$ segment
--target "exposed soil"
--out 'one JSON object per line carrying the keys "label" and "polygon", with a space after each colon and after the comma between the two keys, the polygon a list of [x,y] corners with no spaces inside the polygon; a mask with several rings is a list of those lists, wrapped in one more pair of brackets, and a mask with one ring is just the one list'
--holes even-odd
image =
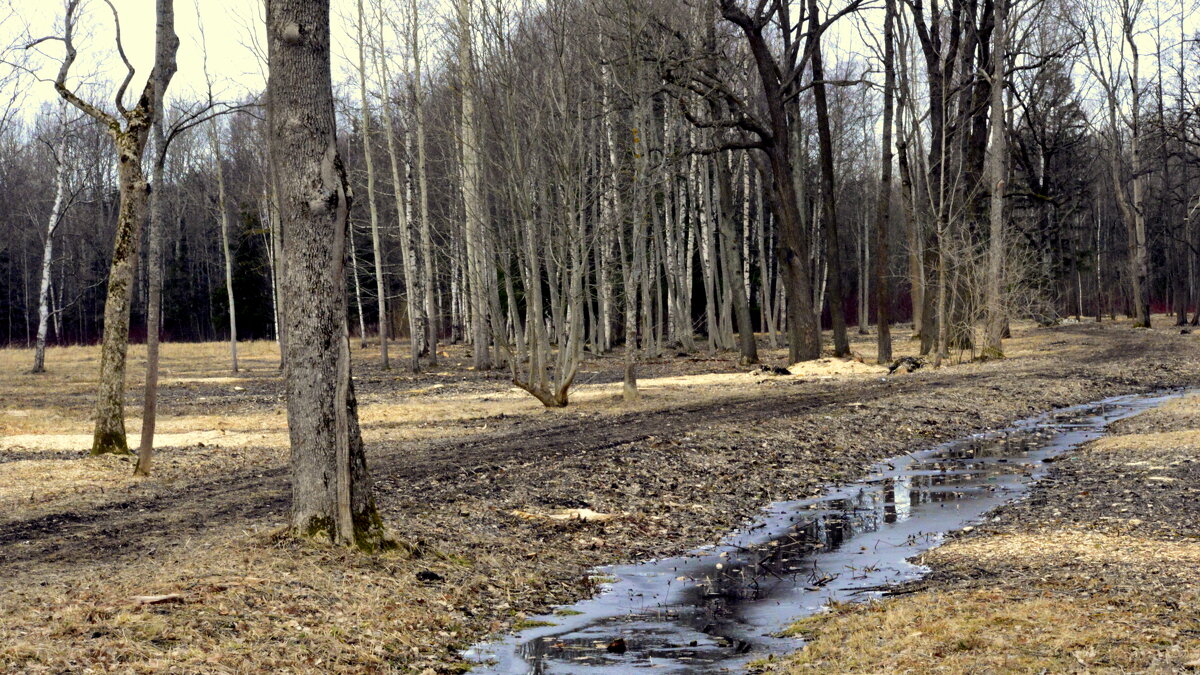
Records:
{"label": "exposed soil", "polygon": [[[582,596],[593,588],[586,571],[596,565],[675,553],[718,538],[772,500],[810,496],[829,483],[853,478],[878,459],[1012,421],[1030,413],[1118,394],[1192,384],[1200,373],[1200,340],[1187,334],[1084,324],[1050,329],[1021,328],[1008,350],[1014,358],[890,376],[740,378],[689,393],[663,393],[627,411],[603,388],[591,401],[558,413],[511,407],[509,384],[497,374],[467,371],[461,350],[436,374],[405,376],[379,371],[372,362],[355,366],[360,400],[483,397],[479,414],[431,421],[405,420],[393,428],[437,427],[389,440],[387,416],[365,425],[378,502],[387,521],[417,553],[373,559],[271,541],[259,534],[284,520],[288,503],[286,452],[274,446],[229,449],[190,445],[163,451],[164,478],[56,496],[0,516],[0,646],[0,666],[30,670],[112,666],[151,672],[169,666],[180,672],[243,671],[282,666],[290,670],[452,670],[462,665],[453,651],[517,622],[527,613]],[[240,379],[240,389],[201,378],[167,389],[164,407],[180,415],[271,415],[280,406],[278,380],[265,368],[260,376]],[[1141,520],[1174,533],[1197,521],[1195,500],[1159,490]],[[732,356],[718,359],[664,358],[642,366],[643,378],[743,372]],[[1063,473],[1056,484],[1079,514],[1111,517],[1115,497],[1097,486],[1080,500],[1078,477]],[[538,513],[560,508],[584,508],[621,516],[609,522],[564,522],[516,517],[513,510]],[[187,602],[143,608],[128,606],[134,592],[183,592]],[[620,381],[619,359],[589,360],[587,374],[593,385]],[[28,461],[62,461],[56,449],[29,447],[0,466]],[[1187,461],[1170,467],[1179,484],[1195,485],[1200,465]],[[50,392],[23,407],[64,404]],[[1014,507],[1012,519],[1025,523],[1018,510],[1038,507],[1037,497]]]}

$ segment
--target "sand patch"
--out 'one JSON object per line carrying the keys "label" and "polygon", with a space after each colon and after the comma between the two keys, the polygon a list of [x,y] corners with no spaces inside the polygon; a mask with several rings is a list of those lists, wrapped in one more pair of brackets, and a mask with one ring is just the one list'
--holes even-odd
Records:
{"label": "sand patch", "polygon": [[856,376],[887,375],[888,367],[882,365],[866,363],[850,358],[822,358],[814,360],[796,363],[788,367],[788,371],[794,376],[807,377],[819,379],[832,379],[837,377]]}
{"label": "sand patch", "polygon": [[97,457],[87,456],[77,460],[30,460],[0,463],[0,505],[9,506],[36,504],[54,500],[63,496],[84,492],[117,489],[134,483],[131,458],[110,456]]}

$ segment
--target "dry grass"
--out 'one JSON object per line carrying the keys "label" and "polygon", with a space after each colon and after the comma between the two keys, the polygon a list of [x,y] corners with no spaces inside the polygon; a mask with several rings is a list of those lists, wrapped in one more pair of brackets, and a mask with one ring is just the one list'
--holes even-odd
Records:
{"label": "dry grass", "polygon": [[[4,385],[0,390],[0,436],[27,433],[60,433],[69,428],[83,434],[89,430],[94,390],[97,384],[99,347],[93,346],[48,347],[46,357],[47,373],[29,374],[34,352],[29,349],[0,349],[0,380]],[[239,343],[240,374],[232,377],[228,370],[228,343],[166,343],[162,345],[160,360],[160,383],[163,389],[179,388],[185,389],[198,383],[229,385],[230,389],[238,384],[278,376],[278,351],[275,342],[256,341]],[[131,345],[127,363],[127,391],[140,391],[145,377],[145,345]],[[135,422],[137,415],[129,415],[129,422]]]}
{"label": "dry grass", "polygon": [[[283,463],[289,443],[284,405],[278,398],[253,398],[252,393],[278,390],[278,352],[275,342],[264,341],[239,344],[240,373],[228,373],[228,343],[168,344],[162,345],[160,411],[154,443],[160,452],[153,477],[146,482],[169,484],[215,473]],[[95,347],[64,347],[47,349],[48,373],[30,375],[31,349],[0,349],[0,452],[27,460],[0,463],[0,507],[48,508],[94,501],[101,493],[124,490],[139,484],[127,476],[128,467],[121,462],[86,458],[91,445],[91,416],[99,349]],[[485,390],[456,391],[452,385],[461,379],[462,371],[449,370],[423,374],[415,387],[365,391],[360,394],[360,418],[366,443],[424,440],[489,430],[493,418],[548,416],[606,415],[666,409],[686,403],[754,394],[762,387],[787,385],[805,379],[850,378],[883,372],[883,368],[854,361],[826,358],[795,369],[797,378],[752,376],[748,371],[643,377],[638,384],[643,398],[632,404],[623,401],[621,382],[582,384],[573,389],[569,409],[546,409],[526,393],[499,380]],[[130,347],[127,389],[133,395],[127,409],[126,430],[133,444],[141,430],[140,408],[135,404],[145,375],[144,345]],[[609,359],[586,364],[584,378],[617,361]],[[376,349],[356,350],[354,358],[372,362],[379,354]],[[764,350],[764,359],[782,360],[784,350]],[[188,401],[187,413],[172,409],[172,401]],[[401,384],[410,380],[400,375],[386,376]],[[872,346],[865,342],[855,347],[860,352]],[[47,452],[69,456],[45,458]]]}
{"label": "dry grass", "polygon": [[113,456],[86,457],[75,460],[25,460],[0,464],[0,510],[8,512],[56,501],[68,496],[94,492],[121,490],[135,483],[128,460]]}
{"label": "dry grass", "polygon": [[1200,541],[1168,541],[1140,537],[1133,534],[1118,535],[1103,532],[1068,529],[1038,530],[1026,532],[1006,532],[984,537],[958,539],[927,554],[922,561],[936,565],[970,565],[986,569],[1021,568],[1050,569],[1069,575],[1074,569],[1086,577],[1091,569],[1119,568],[1124,575],[1139,578],[1152,576],[1163,582],[1190,584],[1200,563]]}
{"label": "dry grass", "polygon": [[[924,593],[917,596],[861,607],[837,607],[831,613],[798,623],[795,630],[812,641],[778,670],[782,672],[871,673],[953,673],[1178,672],[1200,657],[1197,615],[1182,616],[1135,594],[1080,596],[1031,589],[1019,592],[1007,588]],[[1200,598],[1194,590],[1178,599],[1181,605],[1194,605]]]}
{"label": "dry grass", "polygon": [[1200,560],[1200,542],[1173,542],[1107,533],[1057,530],[1005,534],[957,540],[928,554],[926,562],[987,570],[1020,569],[1011,580],[922,592],[868,605],[839,605],[827,613],[797,622],[793,631],[810,639],[806,647],[777,668],[779,672],[900,673],[933,672],[1175,672],[1196,666],[1200,655],[1200,586],[1194,576]]}
{"label": "dry grass", "polygon": [[[547,409],[523,391],[496,380],[464,390],[455,386],[463,380],[464,347],[451,346],[442,371],[422,374],[418,380],[398,374],[371,374],[384,382],[360,391],[360,418],[366,443],[425,440],[468,434],[494,427],[492,419],[543,416],[605,415],[668,409],[679,405],[757,395],[763,387],[787,386],[801,381],[877,377],[886,372],[875,364],[875,337],[851,334],[854,359],[824,359],[792,366],[793,377],[752,376],[748,370],[641,377],[641,399],[633,404],[624,402],[620,383],[588,383],[588,378],[620,365],[619,359],[589,359],[567,409]],[[152,482],[172,483],[218,472],[277,464],[285,460],[288,444],[285,408],[277,396],[260,394],[279,391],[278,348],[273,341],[239,343],[240,373],[229,373],[228,343],[163,344],[161,357],[160,406],[155,445],[161,452]],[[36,505],[42,508],[96,498],[101,491],[126,489],[135,484],[121,476],[123,465],[84,460],[91,443],[91,416],[98,365],[98,347],[52,347],[47,350],[48,373],[31,375],[32,349],[0,349],[0,454],[36,460],[0,464],[0,506]],[[1050,334],[1020,323],[1005,348],[1012,359],[1085,347],[1072,344],[1047,345]],[[132,344],[129,351],[127,430],[132,443],[140,431],[140,408],[137,403],[145,373],[145,346]],[[915,356],[918,345],[896,329],[895,356]],[[378,361],[378,346],[354,350],[355,359],[369,368]],[[785,349],[762,349],[763,362],[784,362]],[[967,372],[995,365],[968,362],[954,366]],[[78,457],[45,457],[46,453],[78,453]]]}
{"label": "dry grass", "polygon": [[[326,548],[311,548],[292,543],[273,545],[263,536],[220,532],[180,547],[162,567],[130,564],[73,578],[62,578],[6,589],[0,601],[0,669],[5,672],[252,673],[280,669],[291,673],[390,672],[396,664],[418,662],[417,655],[430,647],[430,640],[453,645],[462,629],[455,607],[489,581],[468,575],[462,566],[446,560],[410,560],[394,554],[366,557]],[[431,569],[462,582],[453,588],[420,583],[415,572]],[[135,595],[181,594],[181,602],[152,605],[138,604]],[[496,583],[520,583],[520,579],[496,579]]]}

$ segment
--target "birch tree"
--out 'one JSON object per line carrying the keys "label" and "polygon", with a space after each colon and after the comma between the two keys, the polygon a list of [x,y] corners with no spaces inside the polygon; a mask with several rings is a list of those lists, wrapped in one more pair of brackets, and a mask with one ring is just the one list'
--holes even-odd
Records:
{"label": "birch tree", "polygon": [[54,199],[45,230],[38,298],[38,323],[32,372],[37,373],[45,372],[45,350],[51,314],[50,308],[51,276],[54,253],[54,237],[69,205],[67,201],[67,185],[69,166],[67,160],[69,133],[66,109],[66,101],[62,101],[58,107],[57,126],[58,139],[54,145],[55,179],[54,184]]}
{"label": "birch tree", "polygon": [[[385,370],[390,369],[388,346],[387,291],[384,276],[383,254],[376,197],[376,180],[371,140],[371,116],[368,94],[366,55],[366,38],[364,34],[364,24],[365,20],[362,0],[357,1],[358,76],[361,111],[360,131],[367,174],[367,198],[369,211],[377,297],[377,317],[381,356],[381,367]],[[401,183],[399,176],[394,176],[396,198],[399,217],[404,220]],[[394,171],[396,164],[389,116],[389,125],[385,132],[388,138],[389,150]],[[383,105],[386,115],[390,103],[385,95]],[[410,369],[415,373],[419,366],[414,358]],[[417,338],[413,335],[414,344]]]}

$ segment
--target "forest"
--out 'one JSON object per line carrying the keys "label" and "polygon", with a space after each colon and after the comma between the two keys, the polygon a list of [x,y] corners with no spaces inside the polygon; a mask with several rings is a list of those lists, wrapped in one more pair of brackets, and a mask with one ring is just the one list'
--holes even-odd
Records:
{"label": "forest", "polygon": [[1200,587],[1189,573],[1200,560],[1200,396],[1200,158],[1200,7],[1195,0],[798,0],[55,0],[16,0],[0,12],[0,548],[0,670],[15,672],[365,672],[622,673],[657,665],[679,672],[961,672],[1178,671],[1200,668]]}

